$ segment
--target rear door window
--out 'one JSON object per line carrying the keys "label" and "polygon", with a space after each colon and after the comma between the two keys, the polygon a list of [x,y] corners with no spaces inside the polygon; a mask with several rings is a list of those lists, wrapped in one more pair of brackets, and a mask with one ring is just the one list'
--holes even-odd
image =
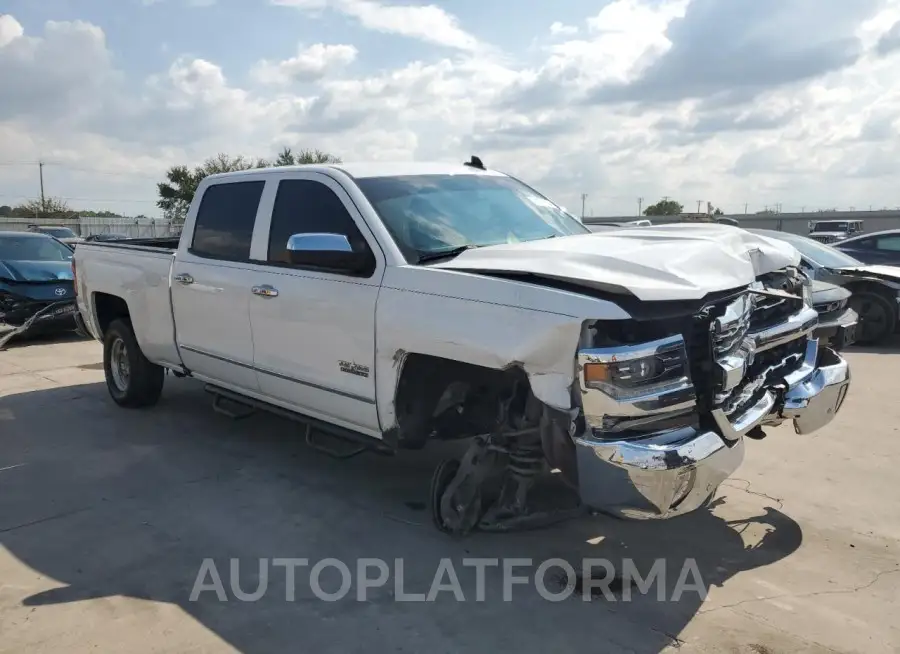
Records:
{"label": "rear door window", "polygon": [[236,261],[249,261],[252,237],[257,211],[265,182],[260,180],[217,184],[209,186],[204,193],[198,210],[190,252],[195,255],[207,258]]}

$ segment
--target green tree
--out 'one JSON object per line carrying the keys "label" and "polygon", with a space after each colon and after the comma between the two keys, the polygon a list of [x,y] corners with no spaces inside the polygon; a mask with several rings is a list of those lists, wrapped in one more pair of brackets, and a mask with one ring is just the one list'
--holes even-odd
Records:
{"label": "green tree", "polygon": [[340,158],[318,150],[302,150],[297,153],[285,146],[273,162],[265,159],[250,159],[241,155],[233,157],[224,153],[220,153],[192,169],[183,165],[173,166],[166,173],[166,181],[157,184],[158,194],[157,206],[163,210],[164,217],[177,223],[183,222],[198,186],[205,177],[214,174],[275,166],[281,166],[312,163],[340,163]]}
{"label": "green tree", "polygon": [[72,217],[76,214],[71,211],[68,205],[63,199],[59,198],[48,197],[33,199],[12,208],[11,215],[15,217],[32,218],[67,218]]}
{"label": "green tree", "polygon": [[683,205],[673,200],[663,199],[656,203],[647,207],[644,212],[644,215],[649,216],[680,215],[679,214],[683,213]]}
{"label": "green tree", "polygon": [[13,214],[13,208],[8,205],[2,205],[0,208],[0,217],[11,217]]}
{"label": "green tree", "polygon": [[283,166],[309,164],[341,163],[341,159],[330,154],[317,149],[313,150],[300,150],[295,154],[290,147],[285,147],[279,154],[274,163],[275,166]]}

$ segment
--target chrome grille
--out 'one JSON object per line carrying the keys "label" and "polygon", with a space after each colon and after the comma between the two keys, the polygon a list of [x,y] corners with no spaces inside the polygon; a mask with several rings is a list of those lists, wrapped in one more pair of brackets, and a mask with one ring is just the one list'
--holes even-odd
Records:
{"label": "chrome grille", "polygon": [[713,340],[713,350],[717,358],[731,354],[735,349],[739,347],[749,331],[751,324],[751,319],[755,306],[755,297],[746,292],[728,304],[723,315],[715,319],[710,327]]}
{"label": "chrome grille", "polygon": [[[717,311],[718,317],[711,321],[709,331],[714,364],[714,381],[713,404],[722,408],[726,415],[737,415],[760,398],[775,381],[776,377],[785,375],[799,368],[810,330],[808,323],[797,323],[795,334],[789,326],[793,320],[808,313],[801,300],[787,297],[779,297],[753,291],[766,291],[760,283],[755,283],[748,291],[731,300]],[[779,332],[777,339],[770,337],[775,332]],[[780,333],[784,327],[788,329],[786,334]]]}

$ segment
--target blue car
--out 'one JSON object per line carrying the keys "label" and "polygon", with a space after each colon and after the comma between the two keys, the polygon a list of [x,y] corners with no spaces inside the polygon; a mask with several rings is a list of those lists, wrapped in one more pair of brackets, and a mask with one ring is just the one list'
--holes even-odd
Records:
{"label": "blue car", "polygon": [[72,267],[73,249],[55,238],[45,234],[31,232],[0,232],[0,322],[15,328],[17,332],[35,329],[75,329],[77,312]]}

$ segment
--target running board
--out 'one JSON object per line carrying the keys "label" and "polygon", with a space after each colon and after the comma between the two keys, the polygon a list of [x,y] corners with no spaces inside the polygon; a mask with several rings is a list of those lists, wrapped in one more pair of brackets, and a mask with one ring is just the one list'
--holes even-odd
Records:
{"label": "running board", "polygon": [[[203,389],[215,396],[213,403],[214,410],[234,419],[244,419],[259,410],[305,425],[305,440],[308,446],[335,458],[342,459],[350,458],[367,451],[383,455],[392,455],[396,452],[381,440],[276,406],[266,402],[247,397],[229,390],[207,383]],[[222,406],[224,401],[246,409],[241,414]],[[322,440],[341,444],[341,447],[328,447]]]}

